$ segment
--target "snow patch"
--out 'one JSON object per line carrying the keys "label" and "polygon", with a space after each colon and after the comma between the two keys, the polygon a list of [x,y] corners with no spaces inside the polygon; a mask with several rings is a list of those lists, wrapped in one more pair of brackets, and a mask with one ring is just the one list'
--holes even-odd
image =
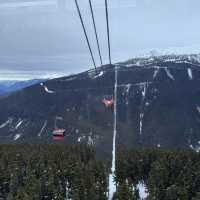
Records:
{"label": "snow patch", "polygon": [[65,193],[65,200],[72,200],[70,197],[71,187],[70,189],[70,184],[67,180],[66,182]]}
{"label": "snow patch", "polygon": [[56,92],[55,91],[49,90],[47,86],[44,85],[44,83],[40,83],[41,87],[42,85],[46,93],[52,94]]}
{"label": "snow patch", "polygon": [[99,78],[99,77],[103,76],[104,72],[102,70],[101,72],[93,77],[93,79]]}
{"label": "snow patch", "polygon": [[200,114],[200,106],[197,106],[197,110]]}
{"label": "snow patch", "polygon": [[143,200],[147,198],[149,194],[146,189],[146,185],[144,183],[140,182],[139,182],[137,186],[137,188],[139,191],[139,195],[141,200]]}
{"label": "snow patch", "polygon": [[162,146],[159,144],[157,144],[157,147],[160,148]]}
{"label": "snow patch", "polygon": [[126,87],[126,93],[128,96],[131,86],[131,84],[127,84]]}
{"label": "snow patch", "polygon": [[130,90],[130,89],[132,85],[133,84],[128,84],[126,85],[125,86],[125,90],[123,94],[124,96],[126,93],[126,105],[130,104],[129,103],[129,99],[128,97]]}
{"label": "snow patch", "polygon": [[192,69],[190,68],[187,69],[189,80],[192,80],[193,78],[193,76]]}
{"label": "snow patch", "polygon": [[46,120],[43,125],[39,133],[38,132],[38,137],[41,137],[41,135],[46,127],[47,125],[47,120]]}
{"label": "snow patch", "polygon": [[15,127],[16,130],[22,125],[23,121],[24,120],[20,120]]}
{"label": "snow patch", "polygon": [[19,139],[21,136],[21,134],[16,134],[14,137],[14,139],[15,141]]}
{"label": "snow patch", "polygon": [[143,123],[144,113],[140,113],[140,130],[139,128],[140,135],[142,135]]}
{"label": "snow patch", "polygon": [[7,121],[0,125],[0,129],[4,128],[5,127],[12,122],[12,119],[8,119]]}
{"label": "snow patch", "polygon": [[200,146],[197,146],[199,147],[195,147],[197,148],[195,149],[198,154],[200,151]]}
{"label": "snow patch", "polygon": [[109,196],[108,200],[112,200],[113,198],[113,196],[116,191],[116,185],[115,184],[114,175],[111,173],[109,176]]}
{"label": "snow patch", "polygon": [[139,84],[141,91],[142,89],[142,103],[144,101],[146,96],[148,85],[150,83],[147,82],[143,82],[145,83],[140,83],[140,86]]}
{"label": "snow patch", "polygon": [[79,129],[76,129],[75,132],[77,135],[79,133]]}
{"label": "snow patch", "polygon": [[132,62],[131,64],[127,64],[124,66],[129,67],[133,67],[134,65]]}
{"label": "snow patch", "polygon": [[143,101],[145,99],[146,93],[146,85],[144,85],[142,93]]}
{"label": "snow patch", "polygon": [[170,58],[163,61],[166,62],[174,62],[180,60],[179,58],[178,60],[175,58]]}
{"label": "snow patch", "polygon": [[94,145],[94,142],[91,136],[91,135],[88,136],[88,140],[87,144],[90,145]]}
{"label": "snow patch", "polygon": [[200,152],[200,147],[199,143],[200,145],[199,141],[200,142],[199,140],[198,145],[193,146],[191,143],[189,146],[190,148],[198,153]]}
{"label": "snow patch", "polygon": [[95,79],[100,77],[104,75],[104,71],[98,71],[97,73],[97,70],[90,70],[89,72],[88,70],[88,75],[91,79]]}
{"label": "snow patch", "polygon": [[85,136],[80,136],[79,138],[78,136],[77,142],[79,143],[87,137]]}
{"label": "snow patch", "polygon": [[153,76],[153,78],[154,80],[157,76],[159,72],[160,69],[161,68],[157,66],[153,67],[155,68]]}
{"label": "snow patch", "polygon": [[112,157],[112,161],[111,174],[109,176],[109,187],[108,189],[109,193],[108,200],[112,200],[113,198],[113,196],[116,191],[116,187],[114,178],[115,174],[116,166],[116,142],[117,126],[117,96],[118,80],[118,73],[117,66],[115,66],[115,80],[114,97],[114,117],[113,134],[113,144]]}
{"label": "snow patch", "polygon": [[[140,89],[142,90],[142,100],[141,105],[143,105],[145,100],[148,86],[148,85],[147,81],[146,83],[144,83],[140,85]],[[139,117],[140,118],[139,129],[140,136],[142,134],[143,124],[144,113],[142,110]]]}
{"label": "snow patch", "polygon": [[148,102],[146,102],[145,105],[147,107],[151,104]]}
{"label": "snow patch", "polygon": [[171,80],[175,80],[175,79],[167,67],[164,68],[167,75]]}
{"label": "snow patch", "polygon": [[191,143],[189,146],[189,147],[194,150],[195,149]]}

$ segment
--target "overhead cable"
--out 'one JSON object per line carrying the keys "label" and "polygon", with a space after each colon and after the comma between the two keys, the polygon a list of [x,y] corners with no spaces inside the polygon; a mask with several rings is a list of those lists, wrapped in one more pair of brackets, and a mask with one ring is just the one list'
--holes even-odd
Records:
{"label": "overhead cable", "polygon": [[99,40],[97,32],[96,24],[95,21],[93,8],[91,0],[89,0],[90,9],[92,17],[94,30],[95,31],[95,35],[98,49],[99,56],[101,64],[102,65],[103,65],[101,52],[100,47]]}
{"label": "overhead cable", "polygon": [[75,0],[77,10],[81,23],[84,33],[87,43],[90,53],[94,66],[95,70],[96,69],[96,65],[93,53],[91,47],[88,36],[86,30],[83,20],[82,15],[80,10],[79,5],[77,0]]}
{"label": "overhead cable", "polygon": [[109,59],[109,63],[111,64],[112,63],[111,60],[111,54],[110,39],[110,32],[109,21],[108,6],[107,0],[105,0],[105,6],[106,16],[107,30],[108,45]]}

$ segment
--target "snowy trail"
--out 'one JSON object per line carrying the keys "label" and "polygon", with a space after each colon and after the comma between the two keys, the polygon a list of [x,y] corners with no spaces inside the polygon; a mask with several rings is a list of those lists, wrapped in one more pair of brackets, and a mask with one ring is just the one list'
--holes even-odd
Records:
{"label": "snowy trail", "polygon": [[164,68],[167,75],[171,80],[175,80],[174,76],[171,74],[170,70],[166,67]]}
{"label": "snowy trail", "polygon": [[[140,88],[142,91],[141,90],[142,94],[142,106],[145,102],[145,100],[148,87],[148,83],[144,83],[144,84],[140,86]],[[141,110],[140,117],[139,131],[140,135],[142,135],[143,123],[144,113],[145,112]]]}
{"label": "snowy trail", "polygon": [[47,120],[45,120],[45,121],[39,133],[38,132],[38,137],[41,137],[42,134],[47,125]]}
{"label": "snowy trail", "polygon": [[0,129],[1,129],[7,126],[11,121],[9,118],[7,121],[0,125]]}
{"label": "snowy trail", "polygon": [[156,66],[154,67],[155,69],[153,76],[153,78],[154,80],[157,76],[159,72],[160,68],[161,67]]}
{"label": "snowy trail", "polygon": [[22,120],[18,121],[18,122],[15,128],[16,130],[21,126],[24,121]]}
{"label": "snowy trail", "polygon": [[15,135],[13,140],[15,140],[15,141],[19,139],[21,136],[21,134],[17,134]]}
{"label": "snowy trail", "polygon": [[189,80],[193,80],[193,73],[191,68],[189,68],[187,69]]}
{"label": "snowy trail", "polygon": [[115,183],[114,178],[116,167],[116,142],[117,126],[117,95],[118,79],[118,75],[117,66],[115,66],[115,80],[114,97],[114,118],[113,135],[113,144],[112,157],[112,161],[111,174],[109,176],[109,200],[112,200],[113,196],[116,191],[116,187]]}

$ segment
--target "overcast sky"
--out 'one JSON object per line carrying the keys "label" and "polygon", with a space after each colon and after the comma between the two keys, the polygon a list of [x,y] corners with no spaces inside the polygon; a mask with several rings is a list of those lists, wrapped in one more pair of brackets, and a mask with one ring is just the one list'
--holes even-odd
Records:
{"label": "overcast sky", "polygon": [[[40,77],[57,76],[80,72],[92,67],[91,60],[78,16],[75,7],[74,0],[0,0],[0,79],[26,79]],[[154,49],[159,50],[183,52],[199,52],[200,42],[200,30],[199,26],[200,12],[200,0],[108,0],[110,9],[111,41],[112,56],[113,62],[122,61],[148,52]],[[108,62],[104,0],[93,0],[95,14],[103,57],[104,64]],[[79,0],[84,19],[97,63],[99,62],[89,9],[88,0]]]}

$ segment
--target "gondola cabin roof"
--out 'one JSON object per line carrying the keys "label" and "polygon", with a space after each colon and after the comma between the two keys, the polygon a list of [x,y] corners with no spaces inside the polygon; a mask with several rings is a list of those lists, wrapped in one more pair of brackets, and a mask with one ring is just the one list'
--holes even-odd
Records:
{"label": "gondola cabin roof", "polygon": [[53,135],[60,135],[60,136],[64,135],[65,131],[65,129],[56,129],[53,131]]}

